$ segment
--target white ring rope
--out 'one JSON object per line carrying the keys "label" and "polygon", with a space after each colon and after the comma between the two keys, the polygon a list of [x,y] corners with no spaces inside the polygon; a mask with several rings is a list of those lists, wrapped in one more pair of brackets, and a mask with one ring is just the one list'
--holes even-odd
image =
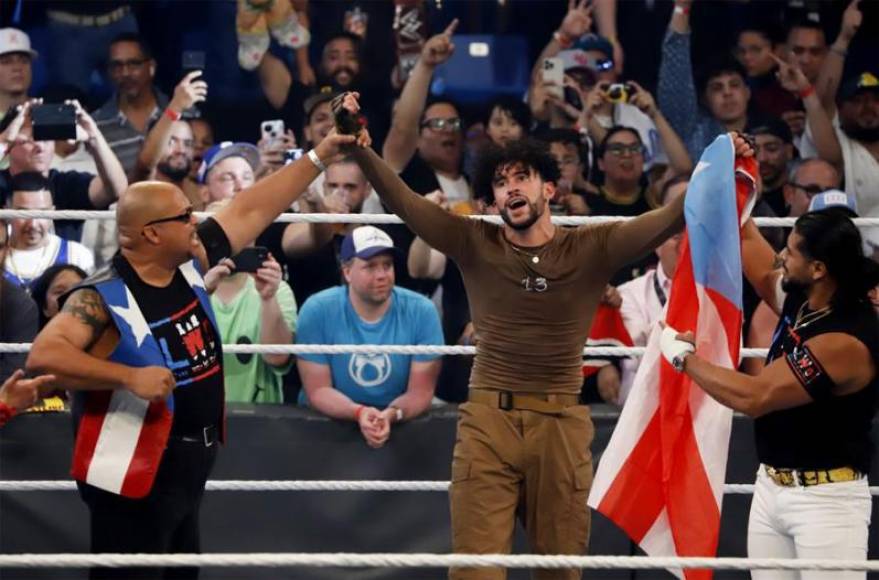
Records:
{"label": "white ring rope", "polygon": [[[447,492],[450,485],[450,481],[388,480],[208,480],[205,489],[212,491],[369,491],[392,492]],[[75,482],[66,480],[0,480],[0,492],[63,491],[72,491],[76,489]],[[724,495],[748,495],[753,493],[754,484],[724,484]],[[869,487],[871,495],[879,496],[879,486]]]}
{"label": "white ring rope", "polygon": [[652,569],[673,568],[684,569],[747,570],[760,569],[837,571],[842,570],[879,571],[879,561],[868,560],[790,559],[764,558],[754,559],[742,558],[603,556],[534,555],[530,554],[510,555],[491,554],[487,555],[457,554],[339,553],[209,553],[205,554],[28,554],[0,555],[0,567],[33,568],[187,566],[218,567],[374,567],[407,568],[488,567],[559,569],[568,568],[595,569]]}
{"label": "white ring rope", "polygon": [[[478,347],[472,346],[395,345],[361,345],[281,344],[229,344],[222,347],[225,354],[342,354],[346,353],[369,354],[393,354],[416,355],[432,354],[451,355],[475,355]],[[591,356],[610,356],[615,357],[644,355],[646,347],[607,347],[591,346],[583,348],[583,354]],[[31,343],[0,343],[0,354],[30,352]],[[769,349],[747,349],[741,349],[741,356],[748,358],[765,358]]]}
{"label": "white ring rope", "polygon": [[[318,223],[399,224],[404,222],[395,214],[342,214],[320,213],[283,213],[276,218],[275,222],[292,223]],[[69,219],[110,220],[115,219],[115,212],[111,210],[94,211],[90,210],[22,210],[0,209],[0,219]],[[634,218],[619,216],[552,216],[552,223],[559,225],[572,225],[595,224],[630,220]],[[757,226],[766,227],[792,227],[797,218],[778,218],[754,217],[754,221]],[[852,220],[856,225],[864,227],[879,227],[879,218],[856,218]],[[498,224],[502,223],[500,216],[494,215],[472,215],[468,217]],[[201,219],[211,216],[215,212],[195,212],[196,217]]]}

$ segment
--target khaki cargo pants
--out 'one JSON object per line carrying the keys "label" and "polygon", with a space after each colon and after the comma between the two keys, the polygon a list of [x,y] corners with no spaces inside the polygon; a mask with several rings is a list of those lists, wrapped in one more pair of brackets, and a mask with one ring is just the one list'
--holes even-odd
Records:
{"label": "khaki cargo pants", "polygon": [[[569,406],[555,413],[516,409],[504,410],[496,405],[471,401],[460,405],[450,495],[453,552],[458,553],[487,554],[511,553],[516,517],[523,522],[532,553],[582,555],[587,551],[590,526],[590,513],[586,502],[593,475],[590,446],[594,433],[588,405]],[[507,570],[497,568],[451,568],[449,577],[453,580],[504,580]],[[541,580],[581,579],[581,569],[559,570],[535,570],[531,577]]]}

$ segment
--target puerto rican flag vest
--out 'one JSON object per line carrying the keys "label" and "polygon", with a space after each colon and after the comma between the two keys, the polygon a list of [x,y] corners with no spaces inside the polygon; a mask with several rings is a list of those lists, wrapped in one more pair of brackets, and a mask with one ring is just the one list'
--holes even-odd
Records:
{"label": "puerto rican flag vest", "polygon": [[[162,402],[149,402],[122,388],[104,391],[77,391],[74,402],[74,417],[78,425],[71,472],[74,479],[112,493],[131,498],[142,498],[149,494],[156,476],[171,429],[173,416],[173,396]],[[78,287],[92,287],[100,294],[106,305],[120,336],[118,345],[107,360],[134,367],[167,366],[158,342],[152,334],[137,301],[149,300],[149,296],[135,296],[111,265],[86,281]],[[193,261],[181,265],[179,270],[198,298],[218,337],[216,322],[198,265]]]}

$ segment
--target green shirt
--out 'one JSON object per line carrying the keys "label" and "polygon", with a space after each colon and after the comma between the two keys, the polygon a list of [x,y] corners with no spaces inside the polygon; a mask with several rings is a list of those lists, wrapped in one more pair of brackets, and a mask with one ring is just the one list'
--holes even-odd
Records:
{"label": "green shirt", "polygon": [[[270,403],[281,403],[283,395],[282,391],[283,375],[290,369],[290,363],[280,367],[272,367],[258,354],[224,354],[224,366],[226,401],[231,402]],[[228,305],[213,294],[211,300],[218,327],[224,344],[260,344],[261,300],[254,284],[253,278],[248,276],[244,285],[236,297]],[[282,281],[276,293],[276,297],[285,321],[292,333],[296,331],[297,305],[291,289],[287,283]]]}

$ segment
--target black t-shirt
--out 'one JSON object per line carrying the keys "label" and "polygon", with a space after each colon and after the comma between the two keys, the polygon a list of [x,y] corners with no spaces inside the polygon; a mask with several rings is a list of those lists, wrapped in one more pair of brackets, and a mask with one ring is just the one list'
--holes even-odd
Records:
{"label": "black t-shirt", "polygon": [[[89,187],[95,175],[90,173],[74,171],[59,171],[51,169],[48,175],[49,186],[53,196],[54,205],[57,210],[92,210],[96,209],[92,203],[89,194]],[[76,241],[81,240],[83,220],[55,220],[54,225],[56,234],[63,238]],[[9,170],[3,170],[0,174],[0,193],[4,207],[11,192],[11,181],[12,177]]]}
{"label": "black t-shirt", "polygon": [[[873,454],[873,446],[870,434],[879,394],[879,377],[859,391],[843,396],[834,396],[832,381],[831,395],[800,406],[769,413],[754,420],[758,457],[761,462],[774,467],[808,470],[850,466],[864,473],[869,473]],[[843,333],[851,335],[863,343],[871,354],[875,363],[879,363],[879,321],[870,303],[851,304],[847,310],[841,311],[835,308],[826,315],[805,310],[806,298],[801,292],[786,298],[767,361],[783,357],[805,388],[821,381],[821,361],[807,355],[800,345],[815,336],[828,333]],[[798,317],[802,323],[797,326]]]}
{"label": "black t-shirt", "polygon": [[[113,260],[114,267],[135,296],[153,335],[159,343],[168,368],[173,372],[177,385],[174,391],[174,417],[171,432],[188,435],[199,435],[204,427],[221,425],[223,415],[224,391],[221,339],[197,297],[178,270],[167,287],[157,287],[143,282],[126,260],[118,253]],[[210,218],[199,226],[198,233],[208,252],[209,260],[212,265],[230,253],[228,238],[216,222]]]}

